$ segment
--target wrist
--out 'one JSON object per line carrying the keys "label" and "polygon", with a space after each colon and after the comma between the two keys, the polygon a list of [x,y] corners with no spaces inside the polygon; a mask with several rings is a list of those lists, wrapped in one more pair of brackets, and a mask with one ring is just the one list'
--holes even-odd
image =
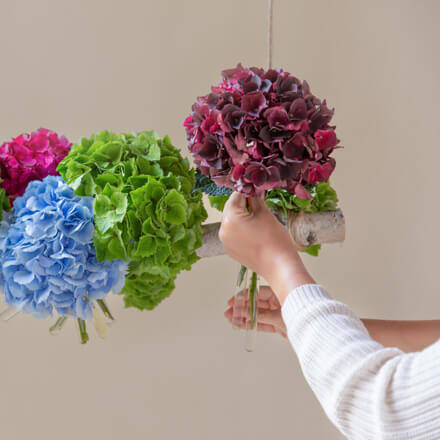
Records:
{"label": "wrist", "polygon": [[283,304],[288,294],[298,287],[304,284],[314,284],[315,282],[306,269],[298,253],[295,249],[291,249],[286,252],[278,252],[270,257],[270,262],[267,266],[269,269],[265,275],[263,275],[266,280],[270,285],[278,298],[281,305]]}

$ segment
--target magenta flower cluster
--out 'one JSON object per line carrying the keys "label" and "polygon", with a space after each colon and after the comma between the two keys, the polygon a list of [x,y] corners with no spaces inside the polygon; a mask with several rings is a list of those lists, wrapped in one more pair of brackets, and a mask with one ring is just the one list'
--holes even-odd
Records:
{"label": "magenta flower cluster", "polygon": [[192,114],[184,121],[190,150],[197,166],[219,186],[224,186],[249,195],[260,195],[273,188],[282,188],[304,199],[311,197],[304,185],[327,181],[335,167],[335,160],[330,156],[339,143],[333,127],[329,125],[335,110],[328,108],[325,100],[321,101],[311,93],[309,85],[281,69],[266,70],[253,67],[248,69],[239,64],[235,68],[222,71],[223,80],[208,95],[198,98],[192,109]]}
{"label": "magenta flower cluster", "polygon": [[30,134],[23,134],[0,146],[0,176],[2,180],[1,184],[12,201],[19,196],[23,195],[28,183],[34,180],[41,180],[50,175],[59,175],[56,169],[59,163],[68,153],[72,145],[64,136],[60,136],[55,132],[42,128]]}

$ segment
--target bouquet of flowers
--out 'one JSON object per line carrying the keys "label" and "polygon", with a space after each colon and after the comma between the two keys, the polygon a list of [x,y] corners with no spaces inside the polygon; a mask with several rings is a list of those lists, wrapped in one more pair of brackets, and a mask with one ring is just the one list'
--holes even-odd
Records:
{"label": "bouquet of flowers", "polygon": [[223,71],[223,79],[218,86],[212,87],[211,93],[198,98],[192,109],[192,113],[184,122],[190,151],[200,171],[218,185],[251,195],[265,195],[269,189],[283,189],[302,199],[310,199],[311,195],[305,186],[320,182],[327,182],[335,167],[335,160],[330,156],[339,143],[335,133],[335,127],[329,125],[334,112],[327,107],[326,100],[322,101],[313,95],[308,84],[279,69],[266,71],[258,68],[245,69],[240,63],[236,68]]}
{"label": "bouquet of flowers", "polygon": [[[286,218],[290,211],[314,212],[335,210],[337,206],[337,195],[328,182],[336,163],[331,155],[336,148],[340,148],[334,125],[330,125],[334,110],[328,108],[325,100],[321,100],[312,94],[308,83],[280,69],[245,68],[239,63],[235,68],[223,71],[221,83],[211,88],[211,92],[198,98],[192,107],[192,112],[184,121],[189,149],[199,170],[198,187],[210,196],[211,204],[221,210],[233,189],[249,196],[265,197],[267,204],[280,216]],[[257,287],[257,274],[251,274],[249,290],[251,309],[250,325],[253,330],[256,324],[255,307]],[[320,245],[314,245],[304,250],[316,256]],[[241,285],[246,271],[241,267],[238,284]]]}
{"label": "bouquet of flowers", "polygon": [[30,135],[23,135],[1,146],[3,198],[4,215],[0,225],[0,282],[6,303],[11,307],[3,316],[11,317],[11,309],[42,318],[58,313],[58,318],[51,330],[58,331],[70,317],[77,320],[82,343],[88,340],[86,322],[92,319],[101,337],[107,333],[100,312],[108,319],[113,319],[104,298],[111,292],[123,294],[125,304],[140,309],[152,309],[173,291],[175,278],[182,269],[188,270],[198,258],[195,251],[202,243],[202,223],[207,217],[199,191],[193,191],[195,183],[194,171],[167,137],[160,139],[155,132],[116,135],[107,131],[82,139],[80,143],[73,146],[64,139],[47,130],[40,130]]}
{"label": "bouquet of flowers", "polygon": [[[209,94],[199,98],[185,124],[190,149],[199,170],[193,170],[167,136],[161,138],[153,131],[117,134],[107,131],[84,138],[74,146],[66,138],[46,129],[22,135],[0,145],[0,290],[9,308],[0,314],[0,318],[7,319],[20,312],[39,318],[58,316],[50,331],[56,334],[71,318],[77,322],[82,344],[88,341],[87,325],[91,320],[100,336],[105,337],[108,323],[114,319],[106,303],[109,292],[122,295],[126,307],[151,310],[172,293],[179,271],[190,269],[203,253],[201,248],[204,231],[217,244],[216,225],[201,226],[207,217],[201,192],[208,194],[212,205],[221,210],[233,189],[249,195],[263,197],[280,218],[286,219],[291,212],[334,211],[337,205],[337,197],[328,180],[336,164],[331,155],[339,142],[330,123],[334,111],[311,93],[308,84],[281,70],[246,69],[240,65],[223,73],[223,79]],[[257,273],[250,276],[250,293],[255,301],[258,287]],[[320,244],[305,247],[306,252],[317,255]],[[246,270],[242,267],[238,284],[246,277]],[[256,324],[253,306],[251,326]]]}

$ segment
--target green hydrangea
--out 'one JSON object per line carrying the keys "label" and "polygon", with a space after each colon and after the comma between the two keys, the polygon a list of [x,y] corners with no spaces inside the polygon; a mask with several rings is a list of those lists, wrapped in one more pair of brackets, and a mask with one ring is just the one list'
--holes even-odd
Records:
{"label": "green hydrangea", "polygon": [[200,191],[193,191],[195,183],[194,170],[190,169],[188,162],[172,144],[167,135],[162,139],[153,131],[117,135],[107,130],[82,140],[79,144],[74,145],[70,153],[59,165],[58,170],[67,183],[73,187],[78,195],[95,197],[94,216],[96,230],[94,238],[98,261],[121,259],[129,261],[129,269],[122,292],[126,306],[151,310],[173,291],[175,277],[183,269],[189,270],[198,258],[195,251],[202,245],[202,223],[207,217]]}

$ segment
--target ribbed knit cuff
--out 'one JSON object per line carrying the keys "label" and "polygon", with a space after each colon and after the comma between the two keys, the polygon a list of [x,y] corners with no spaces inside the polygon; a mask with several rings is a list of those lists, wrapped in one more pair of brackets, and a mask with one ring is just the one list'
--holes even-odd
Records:
{"label": "ribbed knit cuff", "polygon": [[282,307],[282,315],[285,322],[289,322],[289,316],[295,316],[299,310],[321,301],[331,299],[327,291],[322,285],[316,284],[305,284],[294,289],[287,297]]}

